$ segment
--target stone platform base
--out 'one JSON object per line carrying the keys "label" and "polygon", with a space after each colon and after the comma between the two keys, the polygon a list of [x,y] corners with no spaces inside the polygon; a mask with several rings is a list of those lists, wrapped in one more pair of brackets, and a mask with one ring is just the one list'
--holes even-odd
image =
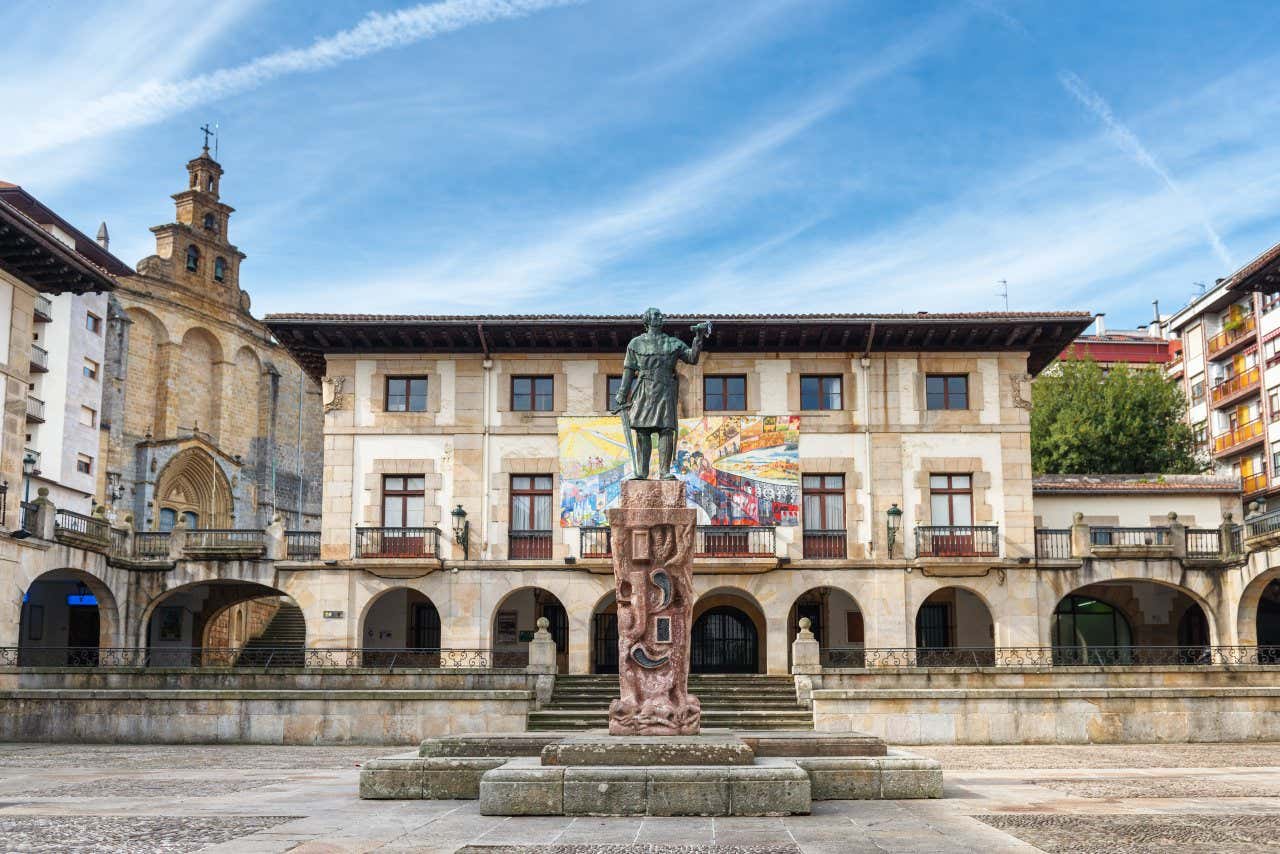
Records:
{"label": "stone platform base", "polygon": [[553,733],[445,737],[426,740],[419,751],[367,762],[361,772],[360,797],[368,799],[479,799],[482,815],[641,815],[758,816],[808,813],[813,800],[939,798],[942,794],[942,771],[937,761],[886,749],[880,740],[857,734],[840,735],[785,732],[738,734],[712,730],[699,737],[611,737],[603,734]]}

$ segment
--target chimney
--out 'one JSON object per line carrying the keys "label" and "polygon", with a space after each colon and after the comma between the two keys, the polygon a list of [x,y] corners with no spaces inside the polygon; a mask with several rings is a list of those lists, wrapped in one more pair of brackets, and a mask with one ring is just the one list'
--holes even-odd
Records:
{"label": "chimney", "polygon": [[1105,313],[1100,313],[1095,316],[1094,334],[1098,336],[1103,336],[1106,334],[1105,319]]}
{"label": "chimney", "polygon": [[106,223],[104,220],[101,224],[96,237],[96,241],[104,250],[109,248],[109,235]]}

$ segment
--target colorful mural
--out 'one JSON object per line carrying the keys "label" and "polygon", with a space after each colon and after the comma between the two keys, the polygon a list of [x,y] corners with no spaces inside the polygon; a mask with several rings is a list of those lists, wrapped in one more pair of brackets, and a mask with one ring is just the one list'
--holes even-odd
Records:
{"label": "colorful mural", "polygon": [[[689,505],[699,511],[699,524],[793,526],[798,524],[800,495],[798,452],[800,416],[709,416],[698,419],[681,419],[675,463],[677,477],[684,482]],[[619,503],[622,481],[633,475],[621,427],[617,417],[567,417],[559,419],[559,450],[561,477],[561,526],[607,526],[606,509]]]}

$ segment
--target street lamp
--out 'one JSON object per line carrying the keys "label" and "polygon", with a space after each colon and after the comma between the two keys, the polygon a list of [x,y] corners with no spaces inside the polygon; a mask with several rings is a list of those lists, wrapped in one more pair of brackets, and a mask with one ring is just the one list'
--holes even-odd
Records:
{"label": "street lamp", "polygon": [[464,560],[467,559],[468,546],[469,542],[469,523],[466,517],[467,515],[461,504],[458,504],[455,509],[451,511],[452,523],[455,542],[461,546]]}
{"label": "street lamp", "polygon": [[894,502],[886,512],[887,520],[888,555],[891,560],[893,556],[893,549],[901,524],[901,519],[903,512]]}

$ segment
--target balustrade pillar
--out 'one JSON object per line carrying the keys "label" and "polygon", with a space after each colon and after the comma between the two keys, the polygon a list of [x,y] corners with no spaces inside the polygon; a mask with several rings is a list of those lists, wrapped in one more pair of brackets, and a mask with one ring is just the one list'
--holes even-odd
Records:
{"label": "balustrade pillar", "polygon": [[1177,512],[1170,511],[1168,515],[1170,536],[1170,544],[1172,548],[1172,556],[1176,558],[1185,559],[1187,555],[1187,547],[1186,526],[1178,520]]}
{"label": "balustrade pillar", "polygon": [[56,507],[48,497],[50,489],[42,486],[37,489],[37,498],[33,503],[35,507],[36,519],[33,535],[44,540],[53,541],[56,528]]}
{"label": "balustrade pillar", "polygon": [[1083,521],[1084,517],[1082,512],[1076,512],[1073,517],[1073,523],[1071,527],[1071,558],[1076,559],[1090,557],[1092,553],[1092,546],[1090,526]]}

